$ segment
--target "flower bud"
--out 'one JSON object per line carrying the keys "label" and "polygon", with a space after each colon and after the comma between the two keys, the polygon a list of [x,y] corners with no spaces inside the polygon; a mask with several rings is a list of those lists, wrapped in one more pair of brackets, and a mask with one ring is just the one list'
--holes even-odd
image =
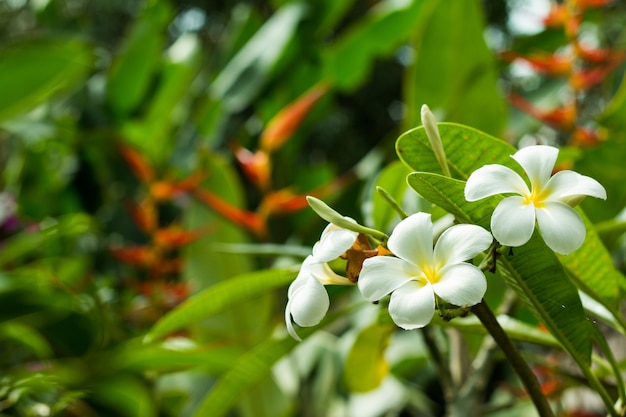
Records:
{"label": "flower bud", "polygon": [[437,125],[437,121],[427,105],[425,103],[421,109],[421,120],[430,142],[432,148],[436,158],[445,176],[451,177],[445,154]]}

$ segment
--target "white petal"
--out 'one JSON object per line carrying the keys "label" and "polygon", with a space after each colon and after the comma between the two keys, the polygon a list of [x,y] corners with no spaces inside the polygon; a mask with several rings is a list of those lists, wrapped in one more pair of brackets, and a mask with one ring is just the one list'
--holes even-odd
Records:
{"label": "white petal", "polygon": [[353,282],[347,278],[337,274],[325,263],[313,263],[309,265],[308,264],[307,269],[308,273],[318,280],[321,284],[326,285],[353,285]]}
{"label": "white petal", "polygon": [[291,310],[291,300],[288,300],[285,310],[285,321],[288,333],[295,339],[298,341],[302,341],[302,340],[296,332],[295,330],[292,322],[290,308]]}
{"label": "white petal", "polygon": [[433,255],[433,227],[430,214],[418,212],[401,221],[394,229],[388,241],[388,249],[400,258],[416,265],[427,263],[432,265]]}
{"label": "white petal", "polygon": [[424,327],[432,320],[435,308],[435,300],[433,290],[430,284],[423,285],[415,281],[411,281],[397,289],[392,293],[389,306],[389,312],[394,322],[400,327],[406,330]]}
{"label": "white petal", "polygon": [[289,299],[288,305],[290,313],[295,323],[303,327],[313,326],[319,323],[324,317],[329,307],[329,298],[324,286],[314,279],[309,279],[293,293],[293,297]]}
{"label": "white petal", "polygon": [[560,199],[564,197],[568,197],[580,195],[585,195],[603,199],[607,199],[606,191],[600,183],[591,177],[585,176],[569,170],[557,172],[546,184],[546,191],[550,193],[549,199]]}
{"label": "white petal", "polygon": [[473,172],[468,179],[464,190],[466,201],[476,201],[494,195],[504,193],[514,193],[522,195],[526,195],[530,194],[528,187],[522,178],[516,172],[509,168],[502,165],[492,164],[494,165],[486,165]]}
{"label": "white petal", "polygon": [[553,250],[558,253],[566,255],[580,247],[584,241],[586,233],[586,229],[582,220],[576,211],[564,203],[558,202],[547,202],[544,207],[536,210],[537,214],[537,222],[545,242]]}
{"label": "white petal", "polygon": [[463,224],[454,226],[446,230],[441,236],[435,245],[434,254],[435,264],[439,266],[458,263],[472,258],[486,249],[491,245],[493,238],[491,234],[480,226]]}
{"label": "white petal", "polygon": [[288,289],[288,298],[292,297],[295,291],[306,283],[308,279],[311,279],[312,275],[310,271],[311,269],[311,265],[317,263],[312,256],[308,256],[303,262],[301,266],[300,270],[296,278],[290,285]]}
{"label": "white petal", "polygon": [[530,238],[534,230],[535,218],[535,210],[533,204],[523,204],[523,197],[513,196],[501,201],[495,209],[491,219],[491,230],[494,236],[501,244],[514,247],[524,245]]}
{"label": "white petal", "polygon": [[[347,251],[354,243],[359,233],[341,228],[333,224],[329,224],[324,230],[319,241],[313,246],[313,255],[319,262],[328,262],[337,258]],[[352,221],[352,219],[346,218]]]}
{"label": "white petal", "polygon": [[442,269],[439,273],[441,277],[439,282],[432,284],[433,291],[444,300],[452,304],[459,306],[469,306],[477,304],[481,301],[485,293],[487,286],[486,278],[481,270],[473,265],[466,263],[459,263],[455,265],[450,265]]}
{"label": "white petal", "polygon": [[[376,256],[378,257],[369,258],[364,261],[362,269],[360,273],[357,285],[364,298],[370,301],[375,301],[380,299],[393,291],[407,282],[416,278],[410,270],[413,266],[398,258],[389,256]],[[417,269],[414,273],[420,273]]]}
{"label": "white petal", "polygon": [[541,188],[542,190],[552,174],[556,160],[558,156],[559,151],[556,147],[541,145],[524,147],[518,151],[512,156],[522,167],[527,174],[530,180],[533,189]]}

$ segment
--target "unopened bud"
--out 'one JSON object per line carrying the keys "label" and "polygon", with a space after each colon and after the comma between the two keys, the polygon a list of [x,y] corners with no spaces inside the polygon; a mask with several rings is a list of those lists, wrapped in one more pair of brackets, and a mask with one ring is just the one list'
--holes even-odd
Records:
{"label": "unopened bud", "polygon": [[445,176],[451,177],[451,175],[447,162],[441,139],[437,125],[437,121],[427,105],[425,103],[421,109],[421,120],[436,158]]}
{"label": "unopened bud", "polygon": [[321,218],[341,228],[364,234],[380,240],[387,240],[388,236],[384,233],[361,225],[342,215],[317,198],[308,195],[306,198],[309,205]]}

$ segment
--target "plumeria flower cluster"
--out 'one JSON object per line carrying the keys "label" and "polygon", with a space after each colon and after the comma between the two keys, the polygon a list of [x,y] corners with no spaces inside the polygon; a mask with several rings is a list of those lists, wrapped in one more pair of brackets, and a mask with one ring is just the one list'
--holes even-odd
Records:
{"label": "plumeria flower cluster", "polygon": [[[396,226],[387,243],[389,249],[396,256],[375,256],[364,259],[358,282],[358,288],[367,300],[376,301],[391,293],[389,309],[392,320],[401,328],[410,329],[422,327],[429,323],[434,313],[437,297],[448,303],[460,306],[470,306],[480,302],[486,290],[486,280],[482,271],[473,265],[464,261],[474,257],[488,248],[493,240],[491,234],[479,226],[471,225],[455,225],[444,231],[433,248],[433,226],[430,215],[420,212],[408,217]],[[292,321],[302,327],[313,326],[321,321],[329,309],[329,298],[323,285],[351,285],[352,281],[333,272],[326,263],[340,256],[355,244],[359,233],[329,224],[313,249],[313,254],[306,258],[297,277],[289,288],[285,317],[288,331],[291,336],[300,340],[294,329]]]}
{"label": "plumeria flower cluster", "polygon": [[572,208],[586,196],[606,199],[606,191],[596,180],[569,170],[560,171],[552,175],[559,150],[551,146],[537,145],[523,148],[511,156],[524,170],[530,182],[530,188],[522,177],[510,168],[496,164],[486,165],[473,172],[468,179],[465,189],[465,197],[467,201],[475,201],[498,194],[512,194],[499,203],[493,213],[491,220],[491,230],[494,236],[501,244],[514,247],[523,245],[529,241],[533,233],[536,222],[546,244],[557,253],[568,254],[579,248],[585,239],[586,231],[583,221],[578,213]]}
{"label": "plumeria flower cluster", "polygon": [[[494,238],[502,245],[514,247],[523,245],[529,241],[537,224],[545,242],[555,252],[567,254],[579,248],[585,239],[586,229],[580,215],[572,208],[586,196],[606,199],[606,191],[596,180],[568,170],[560,171],[552,176],[559,149],[548,146],[531,146],[522,149],[511,156],[520,166],[528,178],[530,187],[516,171],[504,166],[493,164],[483,166],[470,175],[464,189],[465,199],[469,202],[500,194],[508,194],[496,207],[491,218],[491,233],[477,225],[465,224],[454,225],[445,230],[436,241],[430,214],[419,212],[405,218],[395,228],[389,237],[372,229],[368,229],[337,213],[316,199],[308,200],[313,209],[331,223],[325,229],[311,256],[305,259],[299,274],[289,289],[285,316],[289,333],[299,341],[291,320],[301,326],[314,326],[322,320],[329,308],[329,298],[324,288],[326,284],[352,284],[357,281],[358,288],[365,299],[375,302],[390,294],[388,310],[393,321],[403,329],[422,328],[431,321],[437,306],[445,303],[460,307],[468,307],[480,303],[486,291],[487,285],[484,272],[469,261],[492,246]],[[363,265],[357,278],[349,279],[335,274],[326,263],[340,256],[353,247],[361,235],[357,230],[384,235],[388,251],[377,251],[358,260]],[[434,147],[443,170],[447,172],[443,147]],[[439,136],[430,132],[434,142],[440,142]]]}

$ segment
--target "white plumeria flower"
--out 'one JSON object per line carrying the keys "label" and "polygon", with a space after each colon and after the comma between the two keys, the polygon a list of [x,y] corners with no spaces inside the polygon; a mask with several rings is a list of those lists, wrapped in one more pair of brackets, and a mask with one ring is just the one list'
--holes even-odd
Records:
{"label": "white plumeria flower", "polygon": [[359,277],[358,286],[363,296],[370,301],[375,301],[391,293],[389,312],[394,322],[400,327],[406,329],[421,328],[430,322],[435,310],[435,295],[449,303],[460,306],[470,306],[480,302],[486,290],[486,279],[482,271],[473,265],[464,261],[474,257],[489,247],[493,240],[491,234],[479,226],[466,224],[453,226],[444,231],[433,248],[433,226],[430,215],[422,212],[412,215],[401,221],[393,231],[388,241],[388,248],[398,257],[388,256],[378,256],[365,260]]}
{"label": "white plumeria flower", "polygon": [[483,166],[471,174],[465,186],[465,199],[471,202],[502,193],[511,193],[516,195],[507,197],[498,204],[491,217],[491,230],[495,238],[505,246],[520,246],[528,242],[532,235],[536,221],[546,244],[553,250],[561,254],[568,254],[581,246],[585,238],[586,230],[580,215],[566,202],[589,196],[606,199],[606,191],[596,180],[569,170],[560,171],[551,177],[558,154],[558,149],[550,146],[539,145],[523,148],[511,156],[525,171],[530,181],[530,189],[521,176],[508,167],[496,164]]}
{"label": "white plumeria flower", "polygon": [[308,327],[316,325],[323,319],[329,309],[330,301],[324,285],[354,285],[349,279],[333,272],[326,262],[337,258],[350,249],[356,240],[359,233],[341,228],[330,223],[322,233],[320,240],[314,245],[312,254],[305,259],[298,275],[288,289],[288,300],[285,312],[285,320],[289,334],[297,340],[301,340],[295,331],[291,320],[302,327]]}

